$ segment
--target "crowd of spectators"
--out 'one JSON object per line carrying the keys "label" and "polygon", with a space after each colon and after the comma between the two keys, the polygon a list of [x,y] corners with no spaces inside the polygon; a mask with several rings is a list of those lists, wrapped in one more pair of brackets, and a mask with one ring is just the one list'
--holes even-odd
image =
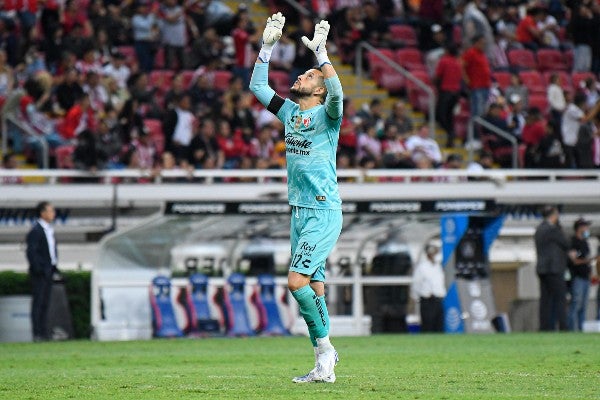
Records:
{"label": "crowd of spectators", "polygon": [[[0,97],[5,115],[12,114],[28,127],[29,136],[9,124],[8,135],[13,154],[5,156],[3,168],[15,168],[14,154],[25,154],[31,162],[42,165],[40,137],[50,146],[51,166],[90,170],[132,168],[154,171],[232,168],[251,169],[283,168],[286,163],[282,124],[257,103],[247,88],[262,30],[252,22],[247,5],[241,1],[235,11],[219,0],[180,1],[176,0],[6,0],[0,15]],[[391,26],[406,25],[414,29],[430,83],[437,89],[437,120],[446,134],[446,148],[463,146],[465,137],[456,128],[457,108],[469,106],[469,115],[478,115],[514,136],[522,146],[522,166],[553,168],[600,168],[600,118],[597,105],[600,95],[596,78],[600,68],[600,6],[589,0],[572,1],[565,5],[553,0],[543,6],[508,2],[422,0],[402,1],[313,0],[299,2],[314,13],[309,17],[290,11],[291,18],[271,58],[272,86],[283,95],[288,95],[290,81],[314,65],[313,55],[300,42],[303,35],[311,36],[315,17],[327,17],[332,24],[331,52],[337,52],[345,63],[353,63],[357,43],[364,39],[379,48],[398,49],[412,45],[392,34]],[[478,143],[467,143],[482,148],[480,163],[467,166],[458,152],[443,151],[427,125],[412,120],[406,99],[399,99],[387,110],[379,98],[363,105],[346,98],[339,143],[338,168],[489,168],[493,165],[508,166],[509,142],[492,132],[478,129]],[[551,74],[547,90],[547,110],[532,105],[530,89],[520,78],[520,70],[506,59],[510,49],[539,49],[552,46],[573,55],[573,72],[591,72],[581,84],[567,88],[561,74]],[[500,71],[512,73],[510,83],[501,88],[492,73]],[[264,5],[284,10],[288,3],[271,0]]]}

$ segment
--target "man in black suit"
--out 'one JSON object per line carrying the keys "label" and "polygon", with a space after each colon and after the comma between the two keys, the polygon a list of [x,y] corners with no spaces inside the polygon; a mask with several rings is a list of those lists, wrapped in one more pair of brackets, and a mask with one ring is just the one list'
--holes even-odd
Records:
{"label": "man in black suit", "polygon": [[26,253],[29,265],[29,271],[32,284],[32,303],[31,316],[34,341],[41,341],[49,339],[49,335],[47,331],[47,316],[53,279],[53,274],[58,272],[57,267],[57,250],[53,227],[51,224],[55,218],[55,209],[49,202],[43,201],[38,204],[36,208],[38,219],[26,237],[27,249]]}
{"label": "man in black suit", "polygon": [[537,257],[536,271],[540,281],[540,305],[539,309],[540,331],[552,331],[556,329],[556,321],[560,330],[567,330],[566,303],[567,288],[564,276],[567,266],[569,243],[559,224],[559,210],[553,206],[546,206],[542,211],[543,222],[537,228],[535,234],[535,242]]}

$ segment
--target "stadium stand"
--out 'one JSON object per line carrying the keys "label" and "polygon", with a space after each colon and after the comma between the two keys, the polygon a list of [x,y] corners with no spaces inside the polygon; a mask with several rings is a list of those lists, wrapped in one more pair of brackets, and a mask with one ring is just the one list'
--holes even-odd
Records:
{"label": "stadium stand", "polygon": [[537,63],[535,58],[535,54],[533,51],[526,49],[514,49],[508,51],[507,55],[510,66],[519,70],[537,70]]}
{"label": "stadium stand", "polygon": [[560,50],[554,49],[548,49],[542,48],[537,51],[536,55],[538,68],[540,72],[553,71],[567,71],[568,67],[565,58],[563,54]]}
{"label": "stadium stand", "polygon": [[530,95],[539,94],[545,94],[547,84],[540,72],[536,70],[530,70],[526,71],[520,71],[519,76],[524,85],[526,86],[529,91]]}
{"label": "stadium stand", "polygon": [[391,25],[389,29],[394,39],[400,41],[404,46],[409,47],[418,47],[418,41],[417,34],[415,28],[410,25],[403,25]]}
{"label": "stadium stand", "polygon": [[[133,95],[139,103],[135,111],[140,116],[156,147],[155,161],[158,167],[160,156],[168,142],[161,127],[167,108],[173,104],[165,104],[165,99],[173,99],[172,82],[175,73],[181,73],[184,87],[192,93],[192,111],[198,124],[208,118],[216,122],[225,118],[236,135],[249,123],[253,131],[244,130],[246,145],[257,137],[260,108],[255,102],[249,110],[252,122],[235,120],[232,103],[246,88],[236,88],[231,78],[249,71],[235,65],[242,51],[234,39],[235,20],[245,14],[249,16],[247,26],[243,27],[251,36],[244,49],[244,65],[251,65],[258,31],[269,11],[280,10],[295,12],[285,0],[270,0],[264,5],[259,2],[246,3],[224,1],[221,22],[209,27],[198,23],[198,9],[188,8],[187,44],[184,50],[184,65],[166,66],[166,50],[159,42],[154,48],[154,69],[136,86],[132,80],[126,85],[110,89],[107,80],[92,91],[88,82],[88,72],[99,72],[104,78],[105,68],[117,50],[122,55],[134,78],[138,79],[139,63],[131,31],[128,27],[136,10],[136,2],[115,10],[103,4],[94,9],[81,6],[87,2],[73,0],[78,4],[83,31],[65,27],[64,56],[53,54],[52,36],[44,37],[43,33],[52,28],[44,19],[37,20],[41,32],[32,41],[26,40],[18,19],[12,14],[11,3],[6,5],[2,17],[16,24],[11,34],[19,46],[18,53],[7,48],[8,63],[13,69],[15,87],[23,87],[27,79],[33,79],[39,87],[34,95],[37,101],[43,96],[45,100],[37,106],[58,125],[68,110],[64,104],[57,105],[60,96],[56,91],[69,68],[78,70],[78,84],[95,102],[95,119],[109,121],[113,135],[119,135],[126,147],[131,136],[131,131],[121,131],[114,122],[126,98]],[[357,94],[355,71],[341,62],[354,63],[353,48],[362,40],[369,41],[368,33],[372,26],[367,26],[361,11],[362,3],[302,2],[298,3],[314,16],[324,17],[343,25],[347,7],[354,8],[353,19],[346,28],[353,38],[349,46],[340,42],[342,32],[336,31],[332,33],[331,55],[339,68],[345,91],[361,103],[368,103],[375,97],[383,99],[387,107],[397,100],[391,96],[406,98],[413,111],[412,118],[420,122],[428,115],[427,95],[404,76],[378,57],[367,52],[364,56],[365,73],[375,82],[365,82]],[[510,71],[518,72],[534,98],[533,104],[544,105],[541,95],[545,94],[550,73],[559,73],[563,89],[570,95],[582,90],[581,81],[590,78],[597,79],[597,70],[586,72],[571,73],[575,54],[570,39],[569,13],[558,15],[560,48],[540,48],[536,51],[516,48],[509,41],[506,54]],[[377,49],[435,90],[435,84],[427,74],[424,61],[427,36],[419,33],[419,27],[425,26],[417,10],[397,10],[391,2],[377,3],[391,39],[377,42]],[[17,136],[28,136],[23,150],[13,134],[7,141],[10,150],[23,156],[28,167],[36,163],[30,134],[16,126]],[[292,65],[289,71],[271,71],[270,78],[275,90],[283,96],[289,96],[290,73],[297,73],[307,66]],[[462,26],[450,19],[439,22],[451,43],[464,46]],[[261,160],[247,150],[234,166],[245,160],[245,168],[254,168],[260,164],[274,165],[269,155]],[[63,160],[64,151],[50,150],[50,167],[74,168]],[[510,82],[509,71],[503,70],[493,71],[493,77],[502,92]],[[468,122],[468,108],[462,106],[453,124],[463,133]],[[115,30],[106,44],[97,38],[108,22]],[[124,165],[123,154],[110,154],[109,166]],[[84,60],[82,49],[87,46],[95,49],[95,60]],[[152,14],[159,15],[164,5],[157,1],[150,1]],[[299,22],[298,18],[290,16],[289,23],[291,38]],[[207,76],[207,86],[192,87],[198,76]],[[435,129],[435,140],[446,143],[444,130]],[[358,167],[359,159],[351,159],[348,167]],[[273,142],[280,140],[281,132],[274,132]],[[218,162],[209,162],[212,168],[223,168]],[[362,124],[357,134],[363,133],[369,127]],[[8,97],[0,86],[0,100]],[[39,51],[40,57],[24,57]],[[187,161],[179,159],[182,169]],[[206,167],[195,163],[195,168]],[[66,145],[76,145],[73,140]],[[302,44],[297,40],[296,49]]]}

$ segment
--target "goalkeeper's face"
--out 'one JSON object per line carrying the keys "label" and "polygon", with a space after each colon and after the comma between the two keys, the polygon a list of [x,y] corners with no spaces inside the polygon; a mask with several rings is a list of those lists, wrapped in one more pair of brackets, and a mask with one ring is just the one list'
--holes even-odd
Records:
{"label": "goalkeeper's face", "polygon": [[313,96],[320,97],[324,97],[326,93],[326,87],[324,81],[324,77],[322,72],[316,69],[311,69],[299,76],[292,86],[289,92],[299,97],[309,97]]}

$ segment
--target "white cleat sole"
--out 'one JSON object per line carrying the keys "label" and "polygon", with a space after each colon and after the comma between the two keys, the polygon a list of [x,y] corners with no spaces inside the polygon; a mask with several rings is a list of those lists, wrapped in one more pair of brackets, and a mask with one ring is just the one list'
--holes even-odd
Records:
{"label": "white cleat sole", "polygon": [[[303,376],[293,378],[292,381],[294,383],[313,383],[311,382],[320,383],[334,383],[336,380],[336,375],[332,372],[329,376],[325,377],[319,376],[317,367],[316,367],[307,374]],[[339,361],[338,352],[335,352],[335,358],[334,367]]]}

